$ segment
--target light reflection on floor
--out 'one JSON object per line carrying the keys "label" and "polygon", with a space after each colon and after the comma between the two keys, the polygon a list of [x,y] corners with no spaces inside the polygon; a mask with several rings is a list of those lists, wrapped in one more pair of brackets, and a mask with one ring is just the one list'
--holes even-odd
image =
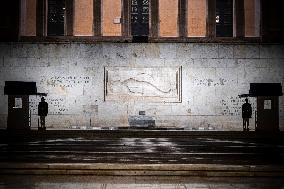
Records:
{"label": "light reflection on floor", "polygon": [[186,177],[154,177],[156,176],[148,177],[109,177],[87,176],[2,176],[0,178],[0,189],[78,189],[82,188],[87,189],[284,189],[284,182],[283,178],[226,178],[214,177],[208,178]]}
{"label": "light reflection on floor", "polygon": [[124,137],[120,138],[112,137],[105,138],[93,137],[88,137],[66,138],[62,136],[62,138],[50,137],[41,139],[37,138],[24,141],[17,141],[10,143],[4,140],[0,145],[0,162],[32,162],[39,163],[43,162],[56,163],[134,163],[159,164],[163,163],[170,164],[180,163],[185,164],[215,164],[215,163],[228,165],[232,164],[237,165],[263,164],[268,165],[274,164],[283,165],[284,159],[284,150],[283,145],[284,141],[277,138],[273,140],[260,140],[257,138],[241,138],[232,136],[222,137],[211,137],[207,136],[169,138],[165,137],[159,138],[139,138]]}

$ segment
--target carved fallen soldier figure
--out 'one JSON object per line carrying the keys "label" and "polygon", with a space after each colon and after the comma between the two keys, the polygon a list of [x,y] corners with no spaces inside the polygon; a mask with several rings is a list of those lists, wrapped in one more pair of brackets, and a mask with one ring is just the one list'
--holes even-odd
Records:
{"label": "carved fallen soldier figure", "polygon": [[45,100],[43,96],[41,99],[41,102],[39,102],[38,109],[38,116],[40,116],[40,125],[39,130],[46,130],[45,123],[45,117],[47,116],[48,112],[48,104],[49,103],[45,102]]}
{"label": "carved fallen soldier figure", "polygon": [[243,131],[249,131],[249,118],[253,117],[252,116],[252,108],[250,103],[248,103],[248,99],[247,98],[244,100],[247,102],[242,105],[242,110],[243,126]]}

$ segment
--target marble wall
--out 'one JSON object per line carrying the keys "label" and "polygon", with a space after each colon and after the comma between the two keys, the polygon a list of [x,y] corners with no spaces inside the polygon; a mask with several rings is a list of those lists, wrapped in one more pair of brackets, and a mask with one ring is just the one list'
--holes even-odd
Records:
{"label": "marble wall", "polygon": [[[1,128],[6,128],[7,110],[7,103],[8,97],[4,95],[4,89],[5,81],[37,81],[38,92],[48,92],[47,101],[50,107],[46,125],[50,129],[95,129],[103,127],[113,128],[129,126],[129,117],[138,116],[139,111],[145,111],[145,116],[149,116],[155,120],[156,127],[184,128],[191,130],[242,130],[241,106],[245,99],[239,99],[238,94],[248,93],[250,83],[257,82],[276,82],[284,84],[284,45],[235,44],[201,43],[154,43],[142,44],[120,43],[98,43],[94,44],[76,43],[64,43],[60,44],[44,43],[0,43],[0,104],[0,122]],[[30,99],[30,107],[32,111],[32,127],[37,128],[37,107],[40,97],[33,95]],[[284,130],[284,98],[280,96],[280,129]],[[256,102],[254,98],[249,98],[255,110]],[[255,119],[251,119],[253,129]]]}

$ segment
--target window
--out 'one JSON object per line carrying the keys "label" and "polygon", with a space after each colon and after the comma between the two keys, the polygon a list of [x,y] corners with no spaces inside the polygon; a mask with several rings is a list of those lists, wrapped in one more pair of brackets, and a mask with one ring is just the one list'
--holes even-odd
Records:
{"label": "window", "polygon": [[132,36],[148,36],[149,34],[149,0],[131,0],[131,32]]}
{"label": "window", "polygon": [[93,0],[74,0],[74,16],[73,35],[76,36],[92,36],[93,34]]}
{"label": "window", "polygon": [[36,0],[21,0],[21,13],[20,20],[21,18],[20,27],[20,35],[23,36],[36,36]]}
{"label": "window", "polygon": [[[260,10],[261,0],[212,0],[141,0],[22,0],[17,4],[21,6],[20,16],[15,16],[15,20],[21,24],[15,24],[19,28],[20,36],[95,36],[94,40],[102,37],[102,39],[111,40],[113,36],[123,36],[128,40],[131,34],[133,37],[133,42],[141,40],[147,41],[150,32],[152,39],[163,38],[178,37],[182,38],[187,37],[244,37],[260,37]],[[0,28],[6,31],[10,24],[8,16],[2,12],[7,10],[2,8],[0,20]],[[22,40],[28,40],[28,37],[23,37]],[[18,37],[18,28],[15,36]],[[122,38],[113,38],[120,40]]]}
{"label": "window", "polygon": [[18,39],[20,23],[19,14],[21,12],[17,11],[20,9],[20,1],[17,1],[7,0],[5,1],[1,1],[0,12],[0,41],[17,41]]}
{"label": "window", "polygon": [[216,0],[216,36],[219,37],[233,37],[233,0]]}
{"label": "window", "polygon": [[207,0],[188,0],[187,7],[188,12],[187,17],[188,23],[187,25],[188,37],[205,37],[206,35],[206,26],[207,6]]}
{"label": "window", "polygon": [[248,37],[258,37],[260,33],[260,0],[246,0],[244,1],[245,19],[245,36]]}
{"label": "window", "polygon": [[66,9],[65,4],[65,0],[48,0],[47,27],[47,35],[50,36],[61,36],[65,35],[65,15]]}
{"label": "window", "polygon": [[159,0],[159,35],[162,37],[177,37],[178,35],[178,0]]}
{"label": "window", "polygon": [[120,36],[122,35],[121,20],[122,5],[121,0],[102,0],[102,35],[105,36]]}

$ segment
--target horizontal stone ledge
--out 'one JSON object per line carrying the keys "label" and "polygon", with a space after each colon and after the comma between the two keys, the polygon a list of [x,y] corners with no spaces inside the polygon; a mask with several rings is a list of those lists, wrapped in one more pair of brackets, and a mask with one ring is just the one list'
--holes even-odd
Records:
{"label": "horizontal stone ledge", "polygon": [[6,170],[15,170],[13,171],[20,170],[25,171],[32,170],[45,171],[43,170],[49,171],[53,170],[62,171],[108,171],[170,171],[174,172],[189,171],[207,171],[236,172],[275,172],[284,173],[284,165],[235,165],[213,164],[124,164],[116,163],[112,164],[106,163],[20,163],[6,162],[2,162],[0,165],[0,173]]}
{"label": "horizontal stone ledge", "polygon": [[264,172],[266,171],[261,172],[239,171],[169,171],[163,171],[141,170],[67,170],[61,169],[63,170],[37,169],[31,169],[27,170],[23,169],[8,169],[10,170],[4,169],[6,170],[0,170],[0,175],[80,175],[85,176],[83,175],[102,176],[181,176],[204,177],[284,177],[284,172]]}

